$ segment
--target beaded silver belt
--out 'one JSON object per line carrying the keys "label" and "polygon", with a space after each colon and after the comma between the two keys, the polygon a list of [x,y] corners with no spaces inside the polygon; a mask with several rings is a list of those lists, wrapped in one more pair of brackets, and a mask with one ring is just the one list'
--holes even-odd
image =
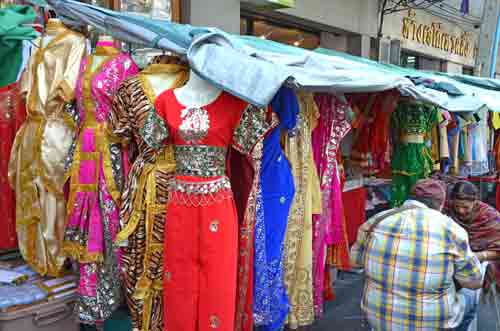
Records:
{"label": "beaded silver belt", "polygon": [[221,178],[213,180],[201,182],[195,182],[185,181],[173,178],[169,186],[169,202],[184,205],[197,207],[210,205],[229,199],[233,198],[230,181],[227,177],[221,177]]}
{"label": "beaded silver belt", "polygon": [[170,192],[177,192],[189,194],[213,194],[223,190],[231,190],[231,186],[230,181],[227,177],[223,177],[213,180],[200,182],[182,181],[183,180],[173,179],[170,183]]}
{"label": "beaded silver belt", "polygon": [[224,176],[226,171],[226,149],[222,147],[200,145],[194,146],[179,145],[175,147],[176,173],[178,175],[204,177],[209,177]]}

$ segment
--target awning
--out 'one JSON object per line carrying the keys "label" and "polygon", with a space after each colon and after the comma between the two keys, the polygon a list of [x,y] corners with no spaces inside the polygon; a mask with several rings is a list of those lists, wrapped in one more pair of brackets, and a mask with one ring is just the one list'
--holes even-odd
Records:
{"label": "awning", "polygon": [[[459,82],[450,78],[380,63],[334,51],[319,49],[314,52],[254,37],[232,35],[213,28],[201,28],[173,23],[166,20],[155,20],[128,13],[122,13],[72,0],[47,0],[67,25],[91,25],[102,32],[121,40],[127,42],[170,51],[186,57],[192,70],[213,84],[249,102],[261,107],[267,105],[281,86],[285,84],[307,90],[337,93],[374,92],[397,88],[403,93],[434,104],[451,111],[476,111],[486,104],[493,110],[500,111],[500,94],[494,98],[486,97],[478,98],[461,88]],[[453,96],[433,88],[445,83],[457,86],[462,95]],[[417,77],[435,81],[436,85],[415,83]]]}
{"label": "awning", "polygon": [[69,25],[80,25],[89,24],[101,31],[123,41],[166,50],[185,55],[192,69],[201,76],[217,86],[258,106],[266,106],[284,83],[305,89],[334,92],[373,92],[396,88],[407,90],[412,94],[420,94],[409,79],[395,74],[381,75],[372,70],[367,77],[367,70],[361,66],[349,66],[344,63],[336,63],[332,59],[306,50],[254,38],[246,38],[229,34],[217,29],[207,28],[198,28],[187,25],[176,24],[165,20],[153,20],[136,15],[121,13],[71,0],[48,0],[49,4],[54,8],[65,23]]}
{"label": "awning", "polygon": [[390,64],[386,64],[328,49],[319,48],[314,51],[325,55],[352,61],[354,66],[358,63],[366,66],[370,66],[384,74],[387,73],[397,74],[411,79],[419,92],[431,99],[435,100],[435,104],[447,110],[455,112],[475,112],[487,106],[490,110],[500,112],[500,93],[495,91],[488,90],[477,87],[475,88],[444,75],[432,72],[421,71]]}

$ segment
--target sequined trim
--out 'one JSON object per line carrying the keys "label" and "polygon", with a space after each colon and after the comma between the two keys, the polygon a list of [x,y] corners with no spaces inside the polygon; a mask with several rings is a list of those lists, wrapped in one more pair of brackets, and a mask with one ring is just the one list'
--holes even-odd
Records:
{"label": "sequined trim", "polygon": [[208,181],[200,182],[196,182],[182,181],[175,178],[170,184],[170,192],[178,192],[183,193],[200,195],[217,193],[222,190],[231,190],[231,186],[230,181],[227,177],[223,177],[218,179]]}
{"label": "sequined trim", "polygon": [[158,116],[154,110],[149,112],[143,127],[138,131],[148,146],[156,150],[160,150],[163,146],[163,142],[168,138],[168,130],[162,118]]}
{"label": "sequined trim", "polygon": [[221,201],[233,198],[230,181],[228,177],[222,177],[211,181],[198,182],[182,181],[178,179],[173,179],[169,185],[169,203],[172,203],[196,207],[212,205]]}
{"label": "sequined trim", "polygon": [[225,148],[210,146],[199,145],[197,146],[186,146],[175,146],[176,174],[179,175],[203,177],[210,177],[223,176],[225,175],[226,155],[227,153]]}
{"label": "sequined trim", "polygon": [[249,154],[258,141],[262,139],[270,127],[266,120],[265,111],[250,104],[244,111],[241,117],[240,122],[233,135],[234,148],[245,155]]}
{"label": "sequined trim", "polygon": [[122,166],[122,159],[121,146],[118,144],[109,144],[109,148],[112,172],[114,180],[119,191],[123,189],[124,182],[124,178]]}

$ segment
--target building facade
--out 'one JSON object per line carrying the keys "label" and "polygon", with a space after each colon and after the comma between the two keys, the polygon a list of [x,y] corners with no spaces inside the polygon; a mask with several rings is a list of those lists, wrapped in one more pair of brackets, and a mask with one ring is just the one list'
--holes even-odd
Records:
{"label": "building facade", "polygon": [[320,47],[331,49],[355,55],[423,70],[430,70],[464,74],[480,74],[482,69],[487,66],[486,53],[491,52],[491,47],[486,47],[491,40],[481,40],[481,31],[487,31],[481,24],[488,1],[496,2],[499,0],[470,0],[468,13],[464,14],[459,11],[462,0],[447,0],[426,9],[404,10],[385,16],[381,39],[377,38],[379,23],[379,0],[373,0],[182,0],[182,22],[196,25],[217,27],[229,32],[253,35],[309,49]]}

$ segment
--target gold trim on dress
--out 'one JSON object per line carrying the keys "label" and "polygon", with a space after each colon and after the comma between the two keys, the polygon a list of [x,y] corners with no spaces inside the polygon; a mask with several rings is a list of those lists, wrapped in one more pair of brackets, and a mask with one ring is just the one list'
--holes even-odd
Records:
{"label": "gold trim on dress", "polygon": [[401,142],[407,144],[411,143],[416,144],[421,144],[425,143],[425,135],[415,134],[403,134],[401,138]]}

